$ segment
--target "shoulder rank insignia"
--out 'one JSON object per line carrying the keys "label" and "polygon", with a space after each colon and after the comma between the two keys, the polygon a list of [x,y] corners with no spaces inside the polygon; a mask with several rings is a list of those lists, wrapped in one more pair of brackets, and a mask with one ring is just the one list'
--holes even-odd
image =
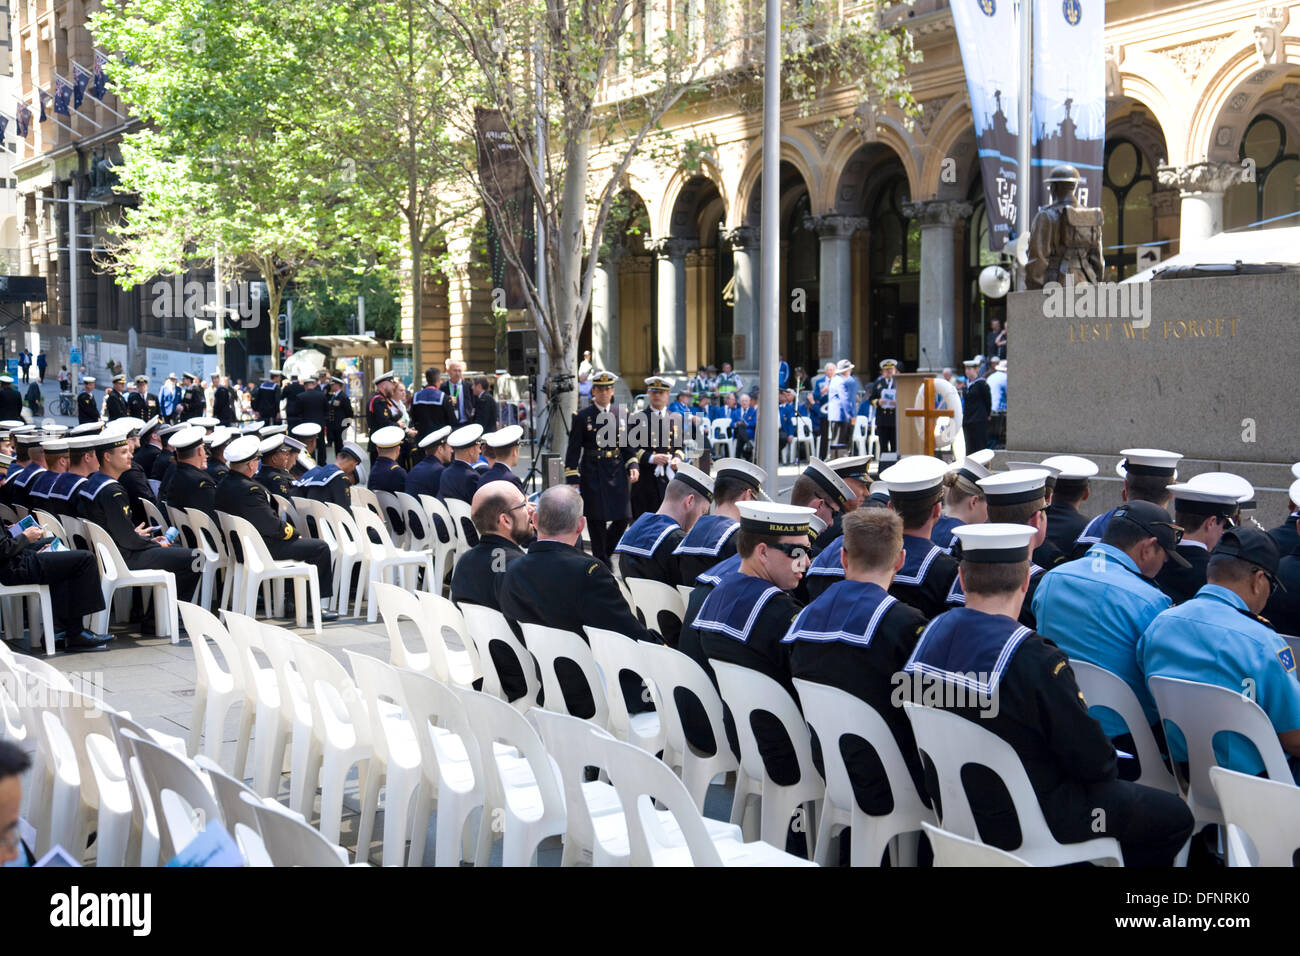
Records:
{"label": "shoulder rank insignia", "polygon": [[1292,649],[1288,646],[1277,651],[1277,656],[1282,665],[1287,672],[1295,672],[1296,666]]}
{"label": "shoulder rank insignia", "polygon": [[589,575],[596,571],[599,566],[599,562],[593,562],[589,567],[587,573]]}

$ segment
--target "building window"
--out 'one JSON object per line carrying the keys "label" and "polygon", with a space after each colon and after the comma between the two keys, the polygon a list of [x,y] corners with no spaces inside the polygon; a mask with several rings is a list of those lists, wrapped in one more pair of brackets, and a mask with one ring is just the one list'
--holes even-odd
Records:
{"label": "building window", "polygon": [[1226,229],[1256,226],[1263,228],[1300,225],[1300,217],[1287,215],[1300,210],[1300,158],[1297,154],[1297,143],[1281,122],[1269,115],[1259,115],[1248,126],[1239,149],[1239,158],[1253,160],[1255,167],[1255,183],[1244,182],[1231,187],[1225,195],[1224,222]]}
{"label": "building window", "polygon": [[1106,265],[1105,276],[1108,280],[1117,281],[1136,273],[1136,245],[1154,241],[1154,219],[1151,203],[1151,195],[1154,184],[1151,165],[1145,155],[1132,141],[1125,139],[1107,140],[1105,154],[1102,195],[1103,223],[1103,257]]}
{"label": "building window", "polygon": [[900,173],[883,185],[870,215],[870,242],[871,272],[873,276],[897,276],[917,274],[919,270],[920,248],[920,227],[903,213],[903,205],[910,200],[906,175]]}

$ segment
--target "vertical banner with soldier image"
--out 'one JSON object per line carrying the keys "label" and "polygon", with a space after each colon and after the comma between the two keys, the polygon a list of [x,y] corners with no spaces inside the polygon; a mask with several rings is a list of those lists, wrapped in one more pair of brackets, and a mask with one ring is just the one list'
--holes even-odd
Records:
{"label": "vertical banner with soldier image", "polygon": [[1000,250],[1014,236],[1022,190],[1018,158],[1020,93],[1021,89],[1019,32],[1013,0],[952,0],[951,8],[967,82],[985,192],[990,250]]}
{"label": "vertical banner with soldier image", "polygon": [[1032,174],[1029,178],[1030,216],[1051,199],[1043,181],[1055,165],[1072,164],[1083,177],[1077,188],[1078,205],[1091,208],[1100,205],[1106,120],[1104,30],[1105,0],[1035,0],[1033,28]]}
{"label": "vertical banner with soldier image", "polygon": [[[526,160],[520,153],[500,111],[476,107],[477,146],[480,176],[490,207],[486,210],[488,253],[494,290],[504,290],[504,302],[494,294],[493,308],[522,309],[527,307],[525,278],[510,262],[503,247],[503,240],[518,252],[519,261],[527,265],[535,259],[533,197]],[[493,212],[493,207],[500,212],[500,222]]]}

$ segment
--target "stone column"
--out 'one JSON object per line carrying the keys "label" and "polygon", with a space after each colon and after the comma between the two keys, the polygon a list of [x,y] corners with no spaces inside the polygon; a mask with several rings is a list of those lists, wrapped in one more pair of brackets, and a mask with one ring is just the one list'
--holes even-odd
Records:
{"label": "stone column", "polygon": [[868,218],[840,215],[812,217],[811,223],[820,240],[819,276],[820,280],[819,332],[831,332],[831,347],[829,355],[818,355],[819,361],[849,359],[852,348],[852,275],[851,244],[854,233],[867,228]]}
{"label": "stone column", "polygon": [[593,364],[596,369],[619,370],[619,302],[620,262],[627,255],[628,249],[617,245],[600,257],[593,278],[592,311],[592,342]]}
{"label": "stone column", "polygon": [[755,370],[758,366],[757,339],[759,304],[759,285],[761,253],[759,228],[752,226],[741,226],[724,232],[724,239],[731,244],[733,252],[734,303],[733,308],[733,337],[743,337],[745,353],[739,364],[732,362],[735,369]]}
{"label": "stone column", "polygon": [[1223,195],[1228,188],[1242,181],[1247,168],[1238,163],[1206,161],[1180,166],[1163,166],[1158,168],[1157,174],[1160,185],[1178,188],[1181,194],[1180,252],[1187,251],[1201,241],[1223,231]]}
{"label": "stone column", "polygon": [[696,239],[664,238],[653,241],[649,246],[658,257],[658,311],[657,322],[659,355],[652,360],[664,374],[685,370],[686,322],[685,255],[699,246]]}
{"label": "stone column", "polygon": [[955,223],[972,215],[973,207],[970,202],[951,200],[928,200],[906,203],[903,210],[908,217],[916,220],[921,228],[921,246],[919,308],[919,370],[934,371],[957,364],[958,358],[955,353],[956,301],[957,297],[956,278],[957,265],[954,232]]}

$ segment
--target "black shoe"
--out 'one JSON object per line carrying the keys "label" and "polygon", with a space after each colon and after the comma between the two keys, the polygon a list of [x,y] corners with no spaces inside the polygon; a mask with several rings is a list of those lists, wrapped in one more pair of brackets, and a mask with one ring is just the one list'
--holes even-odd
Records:
{"label": "black shoe", "polygon": [[56,644],[63,644],[67,650],[79,650],[105,648],[113,639],[112,634],[98,635],[88,630],[83,630],[70,636],[63,632],[56,634]]}
{"label": "black shoe", "polygon": [[320,615],[320,620],[323,622],[331,622],[339,620],[339,614],[333,611],[321,610]]}

